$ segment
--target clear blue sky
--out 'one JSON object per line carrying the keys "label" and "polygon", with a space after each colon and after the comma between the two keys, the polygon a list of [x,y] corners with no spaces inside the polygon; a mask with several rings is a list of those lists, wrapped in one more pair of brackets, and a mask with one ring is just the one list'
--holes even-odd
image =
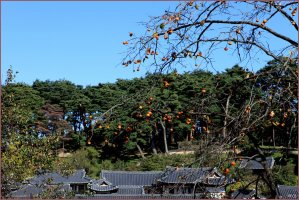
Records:
{"label": "clear blue sky", "polygon": [[[95,85],[99,83],[114,82],[117,78],[128,79],[144,75],[145,71],[133,73],[131,68],[125,68],[119,64],[122,58],[121,52],[125,50],[121,42],[128,39],[128,32],[140,33],[144,33],[144,27],[136,23],[149,20],[149,16],[153,16],[163,14],[164,10],[175,6],[178,2],[83,2],[2,2],[2,41],[1,45],[2,51],[2,58],[1,62],[2,70],[2,82],[5,78],[5,73],[11,64],[14,71],[18,71],[16,81],[32,84],[35,79],[44,80],[55,80],[64,79],[69,80],[76,84],[85,85]],[[224,54],[215,59],[215,64],[226,68],[236,64],[236,60],[224,58]]]}

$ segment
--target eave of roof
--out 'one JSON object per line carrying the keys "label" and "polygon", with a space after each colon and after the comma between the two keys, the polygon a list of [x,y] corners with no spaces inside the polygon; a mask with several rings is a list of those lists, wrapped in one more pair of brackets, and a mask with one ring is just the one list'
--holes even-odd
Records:
{"label": "eave of roof", "polygon": [[[251,159],[247,158],[246,159],[242,159],[241,163],[240,164],[239,168],[255,170],[264,170],[264,167],[260,158],[255,159]],[[275,160],[274,159],[273,157],[267,157],[266,159],[266,163],[265,163],[267,168],[270,169],[272,169],[274,165]]]}
{"label": "eave of roof", "polygon": [[239,189],[235,191],[231,194],[231,198],[235,199],[239,199],[250,198],[254,196],[256,192],[255,189],[251,190],[245,189]]}
{"label": "eave of roof", "polygon": [[[157,179],[157,182],[167,184],[193,184],[200,183],[208,185],[223,185],[223,184],[232,182],[231,180],[221,174],[217,169],[217,168],[208,167],[196,168],[185,168],[167,167],[166,169],[159,179]],[[213,176],[216,175],[215,179],[210,177]]]}
{"label": "eave of roof", "polygon": [[123,185],[142,186],[148,186],[152,185],[155,181],[162,173],[161,171],[118,171],[102,170],[101,173],[101,178],[102,178],[110,182],[115,185],[119,186]]}
{"label": "eave of roof", "polygon": [[298,186],[293,186],[281,185],[277,185],[277,189],[276,187],[278,197],[282,199],[298,199]]}

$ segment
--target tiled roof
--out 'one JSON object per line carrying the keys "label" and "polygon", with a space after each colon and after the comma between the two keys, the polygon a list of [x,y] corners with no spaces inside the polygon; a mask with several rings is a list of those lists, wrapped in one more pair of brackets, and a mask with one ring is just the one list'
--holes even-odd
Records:
{"label": "tiled roof", "polygon": [[15,198],[18,197],[25,197],[36,196],[42,193],[44,188],[33,185],[27,185],[22,188],[17,190],[10,193],[10,196]]}
{"label": "tiled roof", "polygon": [[101,180],[92,180],[89,186],[90,189],[94,191],[103,192],[114,191],[118,190],[118,187],[113,185],[109,182],[103,179],[99,179]]}
{"label": "tiled roof", "polygon": [[167,183],[193,183],[197,180],[201,178],[206,176],[207,174],[211,169],[212,168],[181,168],[171,167],[167,167],[164,173],[159,180],[160,182]]}
{"label": "tiled roof", "polygon": [[[33,196],[31,197],[36,197],[41,194],[45,191],[46,191],[47,187],[48,186],[38,185],[34,185],[28,184],[30,185],[25,185],[21,188],[15,191],[11,192],[9,196],[16,198],[17,197],[28,197],[26,198]],[[58,186],[58,191],[61,192],[68,192],[72,191],[70,185],[66,184],[64,185],[62,185]]]}
{"label": "tiled roof", "polygon": [[78,170],[73,174],[65,178],[64,184],[65,183],[88,183],[92,180],[88,177],[86,177],[86,173],[84,169],[80,169],[82,170]]}
{"label": "tiled roof", "polygon": [[205,191],[206,189],[206,192],[213,193],[225,193],[225,188],[223,187],[206,187]]}
{"label": "tiled roof", "polygon": [[219,185],[230,184],[235,182],[235,180],[228,177],[226,177],[222,175],[223,176],[221,176],[217,178],[209,178],[201,180],[200,181],[200,182],[205,184],[208,185],[213,185],[217,186]]}
{"label": "tiled roof", "polygon": [[298,199],[298,186],[290,186],[282,185],[278,185],[277,188],[277,194],[278,198],[283,199]]}
{"label": "tiled roof", "polygon": [[38,175],[29,180],[28,181],[28,182],[33,185],[52,184],[56,184],[54,185],[61,184],[82,183],[89,183],[91,179],[85,176],[86,173],[84,169],[80,170],[78,170],[73,173],[72,175],[68,176],[63,176],[58,173],[54,172],[48,172],[41,174]]}
{"label": "tiled roof", "polygon": [[46,172],[48,173],[41,174],[36,176],[29,180],[28,180],[30,184],[35,185],[52,184],[63,184],[65,182],[65,178],[61,175],[55,172],[50,173]]}
{"label": "tiled roof", "polygon": [[[262,159],[258,158],[254,160],[246,159],[242,159],[242,160],[239,167],[241,168],[248,169],[256,170],[256,169],[260,170],[258,169],[264,169],[264,167],[261,162],[261,160]],[[272,169],[274,164],[274,160],[275,161],[273,157],[267,157],[266,160],[266,166],[268,169]]]}
{"label": "tiled roof", "polygon": [[12,197],[26,197],[35,196],[43,192],[45,188],[45,185],[62,185],[59,187],[59,191],[71,191],[70,183],[89,183],[90,179],[85,177],[85,170],[77,170],[75,173],[67,177],[65,177],[55,172],[46,172],[39,174],[32,178],[26,181],[24,181],[24,186],[19,189],[15,191],[11,192]]}
{"label": "tiled roof", "polygon": [[220,173],[218,171],[216,168],[207,167],[199,168],[183,168],[167,167],[164,173],[158,181],[162,183],[168,183],[177,184],[175,183],[189,184],[200,183],[208,185],[222,185],[228,183],[234,182],[233,180],[228,178],[224,176]]}
{"label": "tiled roof", "polygon": [[119,186],[124,185],[147,186],[152,185],[155,181],[162,173],[161,171],[149,171],[139,172],[133,171],[135,172],[125,171],[116,171],[102,170],[101,173],[101,177],[115,185]]}
{"label": "tiled roof", "polygon": [[141,194],[139,195],[144,194],[144,190],[142,186],[122,186],[120,187],[119,188],[117,192],[117,194],[123,195],[127,195],[131,194],[134,195]]}
{"label": "tiled roof", "polygon": [[243,189],[239,189],[235,191],[231,194],[231,198],[234,199],[250,199],[255,195],[256,191],[254,190]]}
{"label": "tiled roof", "polygon": [[69,184],[74,183],[89,183],[90,179],[86,178],[85,175],[85,170],[77,170],[73,175],[66,177],[63,176],[55,172],[47,172],[39,174],[32,178],[26,181],[24,181],[24,186],[19,189],[10,194],[14,197],[28,197],[31,195],[36,195],[42,193],[45,188],[44,186],[47,185],[61,185],[59,189],[61,191],[71,191],[71,188]]}
{"label": "tiled roof", "polygon": [[97,199],[202,199],[202,195],[201,195],[195,194],[197,195],[189,194],[169,194],[165,195],[155,194],[141,194],[143,195],[138,194],[134,195],[130,194],[131,195],[126,195],[122,194],[122,195],[116,193],[114,194],[95,194],[91,196],[86,197],[85,195],[80,194],[76,194],[76,198],[80,198]]}

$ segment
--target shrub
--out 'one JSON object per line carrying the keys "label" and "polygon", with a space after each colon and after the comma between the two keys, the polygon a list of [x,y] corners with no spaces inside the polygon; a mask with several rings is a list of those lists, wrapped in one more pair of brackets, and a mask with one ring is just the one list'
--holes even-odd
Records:
{"label": "shrub", "polygon": [[178,166],[180,167],[193,162],[195,158],[194,155],[188,154],[190,155],[153,155],[144,160],[141,161],[141,170],[146,171],[156,170],[160,171],[164,170],[166,166]]}
{"label": "shrub", "polygon": [[287,185],[294,185],[292,186],[298,185],[298,176],[297,176],[294,174],[295,164],[288,162],[286,166],[278,165],[274,166],[273,171],[274,177],[274,181],[275,179],[276,184]]}

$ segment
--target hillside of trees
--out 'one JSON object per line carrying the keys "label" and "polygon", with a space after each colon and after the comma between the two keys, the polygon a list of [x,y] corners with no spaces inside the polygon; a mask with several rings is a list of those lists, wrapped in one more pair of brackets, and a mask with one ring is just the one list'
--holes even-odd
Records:
{"label": "hillside of trees", "polygon": [[[200,166],[205,166],[212,163],[213,159],[219,161],[221,152],[237,149],[241,151],[243,155],[252,156],[260,152],[263,146],[279,147],[284,151],[297,147],[298,89],[295,76],[291,73],[296,73],[297,65],[295,59],[286,72],[276,61],[271,61],[264,67],[254,74],[239,66],[234,66],[221,73],[215,74],[200,70],[189,73],[179,74],[175,71],[167,74],[149,74],[142,78],[127,80],[120,79],[114,83],[101,84],[84,87],[65,80],[51,81],[43,81],[37,80],[31,85],[13,82],[14,74],[11,68],[7,74],[7,79],[2,89],[2,170],[3,174],[2,181],[8,185],[25,179],[31,176],[39,170],[68,170],[85,167],[90,175],[97,177],[100,169],[106,168],[110,169],[125,168],[129,170],[150,170],[163,168],[161,166],[151,167],[151,163],[141,164],[143,167],[136,167],[136,157],[151,158],[152,162],[164,163],[163,159],[149,156],[157,154],[168,155],[170,150],[179,149],[196,150],[196,158],[179,158],[173,163],[166,162],[165,165],[178,164],[196,164]],[[61,150],[73,154],[73,159],[62,159],[57,156]],[[280,160],[288,160],[288,154],[283,153],[279,155]],[[230,159],[237,159],[237,154],[232,154]],[[134,163],[134,167],[129,165],[130,161]],[[225,169],[224,165],[219,167]]]}

